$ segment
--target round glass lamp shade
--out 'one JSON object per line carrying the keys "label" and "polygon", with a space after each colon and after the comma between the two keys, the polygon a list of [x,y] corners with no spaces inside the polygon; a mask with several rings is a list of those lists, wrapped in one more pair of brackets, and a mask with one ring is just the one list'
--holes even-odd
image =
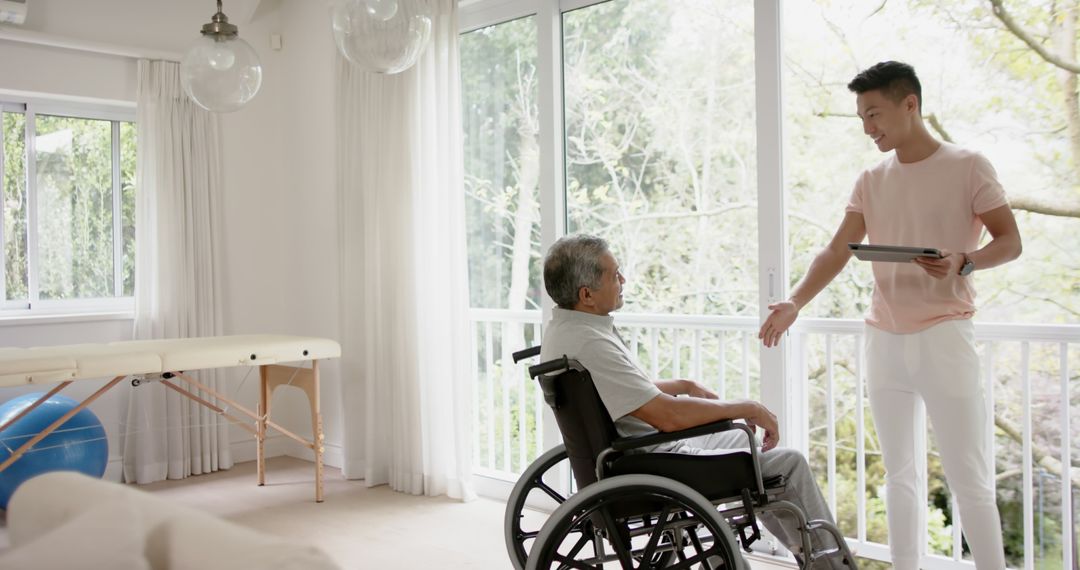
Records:
{"label": "round glass lamp shade", "polygon": [[216,112],[229,112],[237,110],[253,98],[260,88],[262,79],[262,68],[256,52],[248,43],[236,36],[229,38],[203,35],[185,55],[180,67],[181,83],[188,96],[203,108]]}
{"label": "round glass lamp shade", "polygon": [[427,0],[339,0],[334,3],[332,13],[332,27],[338,49],[350,62],[367,71],[388,74],[401,72],[415,64],[428,44],[431,34],[433,16],[431,7]]}

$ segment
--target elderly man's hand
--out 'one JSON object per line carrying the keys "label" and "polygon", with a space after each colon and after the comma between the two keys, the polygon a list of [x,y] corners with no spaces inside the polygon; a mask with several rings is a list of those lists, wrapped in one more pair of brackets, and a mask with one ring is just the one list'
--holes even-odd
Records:
{"label": "elderly man's hand", "polygon": [[752,429],[759,427],[763,429],[764,433],[762,441],[762,452],[768,451],[776,447],[779,442],[780,434],[777,420],[774,414],[759,402],[747,400],[743,402],[747,408],[747,412],[744,418],[746,422]]}

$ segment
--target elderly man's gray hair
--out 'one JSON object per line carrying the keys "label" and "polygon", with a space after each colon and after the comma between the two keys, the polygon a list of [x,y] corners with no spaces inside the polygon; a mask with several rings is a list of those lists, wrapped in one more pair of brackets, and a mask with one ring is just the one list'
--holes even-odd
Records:
{"label": "elderly man's gray hair", "polygon": [[600,288],[603,269],[600,259],[603,254],[609,251],[608,243],[603,239],[595,236],[581,234],[565,236],[557,241],[550,248],[544,261],[544,277],[545,287],[549,295],[558,306],[565,309],[573,309],[578,301],[578,292],[582,286],[596,289]]}

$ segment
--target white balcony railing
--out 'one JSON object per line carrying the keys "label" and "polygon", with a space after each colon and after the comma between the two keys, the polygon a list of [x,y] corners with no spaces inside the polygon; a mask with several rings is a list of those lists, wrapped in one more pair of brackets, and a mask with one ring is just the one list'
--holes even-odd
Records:
{"label": "white balcony railing", "polygon": [[[1011,565],[1023,568],[1075,568],[1074,484],[1080,481],[1078,425],[1070,419],[1070,401],[1080,405],[1080,325],[976,324],[986,398],[994,411],[984,428],[993,433],[995,465],[1006,537],[1022,537],[1022,545],[1008,545]],[[866,396],[862,352],[863,323],[859,320],[801,319],[790,334],[791,381],[801,388],[792,391],[800,399],[802,414],[788,420],[786,439],[807,455],[841,527],[862,557],[888,561],[883,489],[868,487],[868,480],[881,481],[882,468]],[[540,312],[475,309],[470,312],[475,343],[474,442],[477,474],[512,481],[543,449],[543,399],[521,365],[513,366],[509,353],[537,343],[541,336]],[[758,320],[750,317],[616,314],[616,323],[625,341],[653,377],[694,377],[726,398],[760,396]],[[964,559],[957,506],[948,498],[949,505],[929,504],[929,568],[971,568],[974,564]],[[929,471],[939,473],[932,437],[927,439]],[[944,496],[944,481],[930,480],[937,498]]]}

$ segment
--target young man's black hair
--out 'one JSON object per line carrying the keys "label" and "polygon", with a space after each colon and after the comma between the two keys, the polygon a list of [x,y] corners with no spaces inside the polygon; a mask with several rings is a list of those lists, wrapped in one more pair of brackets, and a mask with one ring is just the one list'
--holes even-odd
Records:
{"label": "young man's black hair", "polygon": [[913,67],[905,63],[894,61],[886,61],[874,65],[859,73],[847,86],[849,90],[857,94],[861,94],[870,91],[879,90],[892,101],[897,103],[910,94],[916,95],[920,111],[923,107],[923,102],[920,82]]}

